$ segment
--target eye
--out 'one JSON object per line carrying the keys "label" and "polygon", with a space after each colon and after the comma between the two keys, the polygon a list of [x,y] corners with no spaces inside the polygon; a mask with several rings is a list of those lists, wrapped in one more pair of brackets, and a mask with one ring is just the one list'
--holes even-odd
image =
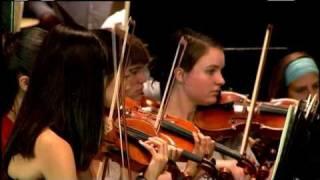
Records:
{"label": "eye", "polygon": [[126,73],[124,76],[125,79],[128,79],[131,75],[132,74]]}
{"label": "eye", "polygon": [[145,68],[146,70],[145,66],[136,66],[132,68],[128,68],[125,74],[125,78],[129,78],[130,77],[135,76],[141,72],[144,72]]}
{"label": "eye", "polygon": [[130,68],[132,69],[127,69],[126,74],[126,76],[130,76],[135,74],[139,71],[138,70],[137,68]]}
{"label": "eye", "polygon": [[319,83],[316,83],[312,85],[312,87],[314,90],[318,90],[319,88]]}
{"label": "eye", "polygon": [[299,87],[294,90],[298,93],[302,93],[307,90],[306,89],[305,87],[304,87]]}
{"label": "eye", "polygon": [[216,69],[208,69],[204,71],[209,75],[213,75],[216,71]]}
{"label": "eye", "polygon": [[133,70],[129,70],[129,74],[132,75],[136,75],[139,71],[139,69],[131,69]]}

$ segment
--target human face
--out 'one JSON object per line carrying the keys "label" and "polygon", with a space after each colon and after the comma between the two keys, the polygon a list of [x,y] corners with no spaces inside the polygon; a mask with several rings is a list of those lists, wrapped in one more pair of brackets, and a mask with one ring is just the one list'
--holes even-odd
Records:
{"label": "human face", "polygon": [[207,105],[216,103],[218,94],[221,89],[221,86],[225,84],[225,81],[223,77],[221,72],[225,64],[225,57],[223,51],[220,49],[211,47],[202,57],[200,57],[190,72],[186,73],[184,77],[184,81],[183,85],[186,95],[197,105]]}
{"label": "human face", "polygon": [[[149,72],[147,68],[147,65],[138,64],[136,65],[131,65],[126,69],[125,76],[125,83],[124,81],[125,87],[125,96],[129,97],[135,100],[139,100],[142,98],[143,94],[143,84],[147,79],[149,75]],[[106,96],[105,105],[108,107],[110,107],[112,101],[113,93],[114,95],[115,83],[115,78],[114,78],[110,81],[109,82],[106,78],[105,80],[106,92],[105,98]]]}
{"label": "human face", "polygon": [[149,73],[147,66],[148,65],[142,64],[138,64],[134,65],[131,65],[127,67],[125,74],[125,92],[126,96],[131,98],[135,100],[139,100],[142,98],[143,94],[143,86],[144,82],[148,79]]}
{"label": "human face", "polygon": [[291,98],[299,100],[304,99],[306,99],[310,94],[312,95],[319,94],[319,77],[317,73],[308,73],[304,75],[303,75],[289,84],[288,89],[288,97]]}

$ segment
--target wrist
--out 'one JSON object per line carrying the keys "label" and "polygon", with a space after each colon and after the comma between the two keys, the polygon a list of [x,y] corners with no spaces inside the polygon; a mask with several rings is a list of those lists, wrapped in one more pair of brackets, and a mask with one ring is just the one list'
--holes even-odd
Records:
{"label": "wrist", "polygon": [[185,172],[183,172],[183,179],[188,180],[192,180],[193,178],[194,177],[189,174]]}
{"label": "wrist", "polygon": [[142,179],[139,180],[156,180],[156,178],[154,174],[147,170],[146,169],[145,173],[140,175]]}
{"label": "wrist", "polygon": [[198,163],[197,163],[190,161],[189,161],[186,166],[186,167],[183,172],[186,177],[194,177],[198,171],[199,167],[198,169]]}

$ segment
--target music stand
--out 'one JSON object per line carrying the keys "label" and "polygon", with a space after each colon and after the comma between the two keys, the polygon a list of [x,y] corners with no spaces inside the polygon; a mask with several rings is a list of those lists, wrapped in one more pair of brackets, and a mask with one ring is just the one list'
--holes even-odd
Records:
{"label": "music stand", "polygon": [[274,165],[272,175],[272,180],[287,180],[300,179],[303,172],[300,167],[304,165],[304,157],[306,150],[307,144],[309,140],[310,135],[308,129],[308,124],[306,119],[305,119],[303,107],[301,107],[301,101],[299,101],[298,105],[295,107],[290,106],[287,113],[285,125],[282,133],[278,151],[276,159]]}

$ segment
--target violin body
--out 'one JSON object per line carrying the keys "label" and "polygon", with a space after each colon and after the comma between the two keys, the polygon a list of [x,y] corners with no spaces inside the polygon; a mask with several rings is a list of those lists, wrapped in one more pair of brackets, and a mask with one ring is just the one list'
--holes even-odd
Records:
{"label": "violin body", "polygon": [[[200,130],[190,121],[185,120],[183,119],[168,115],[166,115],[160,124],[160,130],[159,134],[166,136],[168,136],[174,141],[175,145],[176,146],[190,152],[193,150],[194,146],[194,141],[193,137],[192,132],[199,132]],[[237,152],[223,145],[216,142],[215,145],[215,150],[221,153],[234,158],[238,161],[241,166],[241,167],[245,167],[251,174],[255,174],[256,170],[255,171],[255,166],[243,156],[242,156]],[[155,120],[155,114],[151,115],[145,112],[138,112],[128,113],[135,116],[140,115],[138,116],[152,117],[153,115],[153,120]],[[136,107],[131,106],[131,109],[138,109],[140,108]],[[188,160],[184,158],[180,159],[183,161]],[[137,103],[130,103],[131,105]]]}
{"label": "violin body", "polygon": [[[243,131],[248,113],[248,105],[251,101],[245,96],[234,92],[222,91],[221,94],[220,100],[218,104],[212,106],[200,108],[196,113],[194,120],[194,122],[201,131],[205,134],[210,136],[218,141],[232,137]],[[253,120],[251,126],[251,130],[255,133],[259,134],[259,136],[278,140],[280,138],[284,124],[286,112],[289,105],[293,104],[294,101],[279,101],[274,100],[273,102],[258,102],[253,116]]]}
{"label": "violin body", "polygon": [[[129,157],[131,166],[133,171],[139,172],[144,171],[148,165],[151,158],[151,154],[138,143],[138,140],[146,141],[150,137],[157,136],[163,139],[168,142],[168,144],[182,149],[181,157],[180,161],[185,161],[190,160],[198,163],[211,174],[216,172],[215,167],[215,163],[200,157],[191,153],[194,146],[192,142],[185,139],[181,138],[173,133],[163,133],[162,130],[159,132],[154,128],[152,122],[155,116],[152,114],[134,110],[136,106],[131,106],[131,113],[127,111],[125,120],[127,129],[123,132],[126,132],[128,139],[128,147],[124,146],[123,145],[123,149]],[[121,149],[121,142],[124,142],[124,139],[120,139],[119,135],[120,132],[116,122],[114,128],[104,138],[107,143],[112,145],[108,152],[114,161],[121,163],[120,152],[113,149]],[[189,123],[178,122],[176,119],[176,121],[170,121],[180,125]],[[137,104],[129,101],[131,105],[135,105]]]}
{"label": "violin body", "polygon": [[[160,128],[159,135],[163,137],[168,136],[170,140],[171,138],[173,144],[178,147],[187,151],[192,152],[194,145],[193,139],[185,139],[182,134],[182,136],[177,133],[177,128],[179,128],[183,131],[187,130],[189,132],[199,132],[199,130],[192,122],[180,119],[176,117],[166,115],[160,125]],[[148,106],[142,106],[142,104],[147,105],[145,104],[153,105],[152,109],[153,108],[157,107],[159,103],[155,102],[145,97],[140,101],[142,102],[137,102],[129,98],[126,98],[126,107],[128,111],[129,109],[129,117],[132,117],[142,119],[149,122],[149,123],[153,123],[156,119],[155,111],[156,113],[158,109],[154,109],[150,112]],[[144,110],[142,109],[145,108]]]}
{"label": "violin body", "polygon": [[[148,137],[157,136],[156,132],[152,125],[146,121],[134,118],[126,118],[128,137],[128,147],[123,143],[123,148],[126,153],[130,158],[130,164],[134,171],[139,172],[144,171],[150,162],[151,158],[151,154],[143,147],[137,142],[140,140],[146,141]],[[121,143],[126,141],[124,139],[120,139],[119,134],[119,129],[115,123],[115,127],[106,135],[105,134],[104,140],[111,146],[108,146],[107,151],[113,159],[115,161],[121,164],[121,159],[120,155]],[[126,168],[127,166],[126,162],[125,164]]]}

